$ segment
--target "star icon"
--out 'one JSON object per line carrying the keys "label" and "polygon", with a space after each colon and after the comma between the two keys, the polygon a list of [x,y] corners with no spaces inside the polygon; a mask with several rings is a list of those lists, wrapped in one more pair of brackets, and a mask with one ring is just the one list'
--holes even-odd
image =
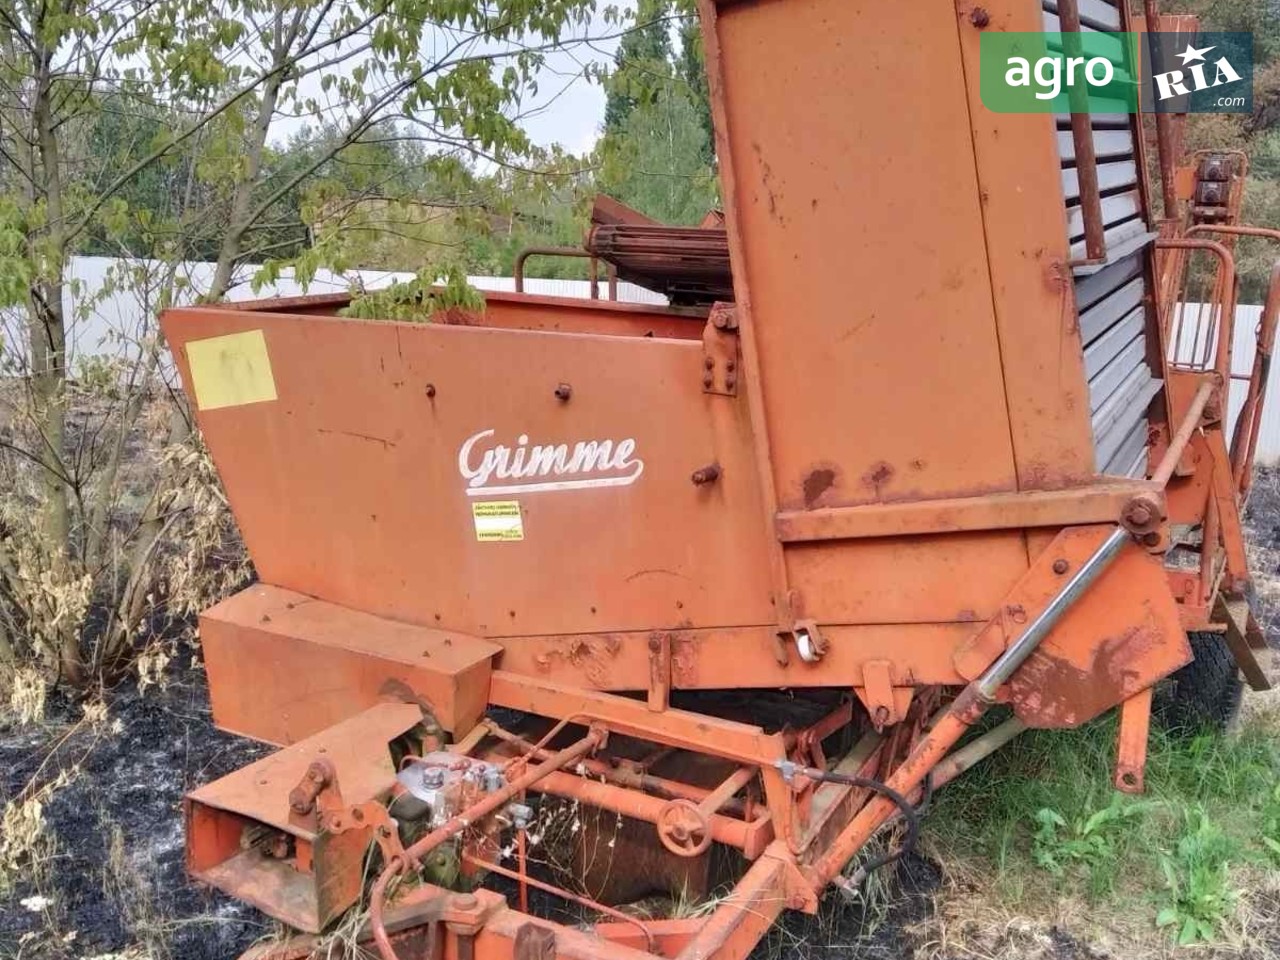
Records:
{"label": "star icon", "polygon": [[1215,48],[1214,46],[1198,49],[1189,43],[1185,51],[1176,55],[1181,59],[1183,66],[1187,65],[1192,61],[1204,61],[1206,53]]}

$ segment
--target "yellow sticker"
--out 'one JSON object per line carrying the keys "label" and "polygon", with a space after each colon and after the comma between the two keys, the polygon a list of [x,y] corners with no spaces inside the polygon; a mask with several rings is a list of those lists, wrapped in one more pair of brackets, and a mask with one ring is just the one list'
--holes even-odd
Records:
{"label": "yellow sticker", "polygon": [[476,537],[479,542],[502,541],[523,541],[523,524],[519,501],[472,502],[472,511]]}
{"label": "yellow sticker", "polygon": [[209,410],[260,402],[277,400],[277,395],[270,361],[262,329],[243,332],[187,342],[186,349],[197,409]]}

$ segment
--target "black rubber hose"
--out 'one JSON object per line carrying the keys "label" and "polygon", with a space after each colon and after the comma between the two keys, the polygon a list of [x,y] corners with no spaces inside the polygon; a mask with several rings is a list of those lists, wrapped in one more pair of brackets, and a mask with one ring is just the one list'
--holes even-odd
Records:
{"label": "black rubber hose", "polygon": [[880,781],[859,776],[819,770],[815,768],[799,767],[794,771],[814,781],[837,783],[870,790],[888,799],[897,806],[907,825],[906,835],[897,850],[879,855],[857,869],[853,874],[837,887],[843,895],[850,898],[854,897],[868,877],[875,871],[900,859],[914,848],[919,834],[919,817],[930,801],[932,793],[931,777],[925,776],[922,801],[919,807],[913,807],[907,797]]}

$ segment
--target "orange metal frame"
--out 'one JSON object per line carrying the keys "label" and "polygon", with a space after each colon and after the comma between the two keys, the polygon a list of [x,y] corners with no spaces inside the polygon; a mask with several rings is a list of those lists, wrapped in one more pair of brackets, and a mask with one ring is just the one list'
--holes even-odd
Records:
{"label": "orange metal frame", "polygon": [[[1186,629],[1234,629],[1224,611],[1248,582],[1238,502],[1248,483],[1280,296],[1269,296],[1242,427],[1229,448],[1222,433],[1235,299],[1232,248],[1170,219],[1159,246],[1161,300],[1148,303],[1166,387],[1153,405],[1150,478],[1097,477],[1053,117],[988,113],[977,93],[980,32],[1042,30],[1038,1],[878,3],[854,1],[700,3],[736,301],[700,311],[491,293],[483,311],[451,311],[428,325],[341,319],[339,296],[170,309],[162,325],[262,582],[201,616],[215,719],[222,727],[282,745],[281,753],[188,798],[192,872],[313,933],[359,898],[362,851],[375,842],[384,858],[365,935],[385,957],[744,957],[783,908],[809,911],[877,828],[1026,727],[1072,727],[1121,705],[1116,785],[1140,790],[1152,685],[1190,659]],[[707,920],[633,922],[588,896],[552,889],[609,917],[590,936],[513,909],[494,891],[396,886],[430,857],[456,843],[468,871],[512,877],[522,893],[548,883],[528,873],[522,831],[516,870],[497,863],[492,842],[502,811],[529,792],[558,796],[654,826],[652,847],[679,867],[717,843],[737,848],[750,865],[733,893]],[[399,794],[395,760],[445,747],[461,759],[500,766],[503,783],[405,847],[388,814]],[[1196,364],[1169,365],[1171,313],[1197,251],[1215,257],[1211,347]],[[847,697],[818,722],[793,725],[717,714],[707,690],[843,690]],[[613,748],[619,738],[715,762],[715,781],[680,780]],[[480,718],[486,706],[507,707],[556,722],[537,744]],[[995,702],[1010,704],[1016,719],[956,750],[957,743]],[[1164,561],[1185,530],[1201,531],[1196,566],[1175,569]],[[877,42],[845,55],[868,16],[878,23]],[[257,956],[303,956],[309,940],[257,950]],[[831,758],[824,753],[842,732],[857,742]]]}

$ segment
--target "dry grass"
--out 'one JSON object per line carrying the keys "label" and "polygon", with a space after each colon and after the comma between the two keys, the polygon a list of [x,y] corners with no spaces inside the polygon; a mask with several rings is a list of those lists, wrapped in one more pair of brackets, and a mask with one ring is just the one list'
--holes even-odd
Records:
{"label": "dry grass", "polygon": [[1036,890],[1014,907],[999,893],[999,879],[990,871],[970,863],[946,863],[946,884],[935,900],[935,913],[919,925],[916,932],[921,939],[912,960],[961,960],[1061,960],[1065,959],[1166,960],[1195,957],[1201,960],[1275,960],[1280,957],[1280,875],[1275,870],[1248,865],[1233,871],[1231,880],[1242,891],[1238,906],[1212,943],[1182,946],[1152,924],[1149,915],[1118,904],[1098,904],[1049,886]]}

